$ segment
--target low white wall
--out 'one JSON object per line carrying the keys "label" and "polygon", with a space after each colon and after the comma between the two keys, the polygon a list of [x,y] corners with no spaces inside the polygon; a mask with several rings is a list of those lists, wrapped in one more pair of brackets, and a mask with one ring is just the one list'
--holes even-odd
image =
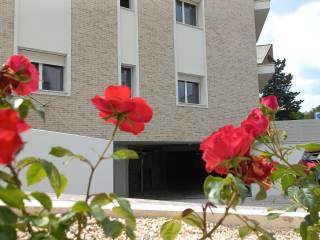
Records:
{"label": "low white wall", "polygon": [[[22,135],[26,143],[24,150],[19,154],[18,158],[19,160],[25,157],[32,156],[36,156],[53,162],[57,167],[68,179],[68,185],[65,193],[70,194],[85,194],[89,175],[89,167],[83,163],[77,160],[71,160],[66,166],[62,163],[69,158],[57,158],[49,155],[51,147],[57,146],[61,146],[70,150],[76,154],[80,154],[84,156],[92,162],[96,162],[99,154],[101,154],[108,141],[103,139],[94,138],[68,134],[33,129]],[[113,160],[109,159],[102,162],[95,174],[93,181],[92,188],[92,193],[103,192],[113,192]],[[26,190],[39,190],[51,193],[53,192],[47,180],[32,187],[26,187]],[[114,146],[111,146],[107,155],[111,155]],[[23,171],[21,178],[25,179]]]}

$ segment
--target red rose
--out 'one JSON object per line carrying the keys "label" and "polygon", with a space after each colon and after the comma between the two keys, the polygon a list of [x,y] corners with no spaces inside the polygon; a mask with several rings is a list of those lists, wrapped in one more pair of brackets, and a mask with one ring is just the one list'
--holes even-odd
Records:
{"label": "red rose", "polygon": [[14,110],[8,109],[2,109],[0,112],[0,150],[1,148],[0,155],[0,164],[10,164],[13,159],[18,151],[22,148],[23,144],[22,140],[19,134],[20,133],[30,128],[23,120],[19,119],[17,114]]}
{"label": "red rose", "polygon": [[275,112],[277,112],[279,110],[279,106],[278,101],[276,96],[270,95],[271,96],[263,97],[261,100],[261,104]]}
{"label": "red rose", "polygon": [[232,125],[228,125],[215,132],[201,143],[200,148],[203,152],[202,158],[206,163],[206,169],[210,174],[213,170],[219,174],[227,174],[229,170],[229,166],[225,165],[225,161],[234,158],[238,157],[247,156],[250,150],[250,147],[253,141],[253,137],[243,128],[236,128]]}
{"label": "red rose", "polygon": [[270,162],[266,157],[260,156],[256,156],[258,157],[252,157],[251,160],[247,161],[243,161],[240,165],[242,170],[242,177],[243,181],[247,184],[250,184],[260,182],[264,185],[266,189],[267,189],[271,188],[266,186],[271,185],[267,183],[267,179],[275,169],[276,162]]}
{"label": "red rose", "polygon": [[0,78],[1,83],[0,84],[0,90],[10,93],[13,91],[18,95],[24,96],[34,92],[38,91],[39,78],[39,74],[36,68],[25,56],[21,55],[12,55],[8,60],[4,66],[1,72],[3,76],[2,79]]}
{"label": "red rose", "polygon": [[152,119],[153,113],[151,108],[144,99],[136,97],[131,99],[131,90],[126,86],[109,86],[105,91],[103,97],[96,95],[92,100],[93,105],[100,111],[100,117],[104,119],[107,122],[113,123],[115,125],[119,123],[119,128],[123,131],[130,132],[136,135],[140,133],[144,130],[144,125]]}
{"label": "red rose", "polygon": [[305,162],[305,167],[306,167],[304,171],[306,174],[309,174],[311,170],[317,166],[317,164],[313,162],[307,162],[306,164]]}
{"label": "red rose", "polygon": [[241,126],[245,129],[246,129],[248,133],[249,133],[255,138],[266,132],[269,126],[269,118],[265,116],[264,115],[262,111],[258,108],[257,108],[253,110],[252,110],[247,119],[241,123]]}

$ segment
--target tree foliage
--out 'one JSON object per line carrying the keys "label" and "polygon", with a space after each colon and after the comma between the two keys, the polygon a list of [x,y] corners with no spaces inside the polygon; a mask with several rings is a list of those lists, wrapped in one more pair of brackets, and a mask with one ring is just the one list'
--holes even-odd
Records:
{"label": "tree foliage", "polygon": [[270,80],[267,84],[262,90],[261,93],[263,97],[271,95],[274,95],[278,97],[279,104],[281,108],[279,112],[277,113],[276,118],[278,120],[295,120],[303,118],[303,114],[299,111],[301,107],[303,100],[296,100],[296,98],[301,92],[295,92],[291,91],[292,83],[293,76],[289,73],[288,75],[284,70],[286,66],[286,59],[281,60],[279,59],[274,61],[275,67],[275,72]]}

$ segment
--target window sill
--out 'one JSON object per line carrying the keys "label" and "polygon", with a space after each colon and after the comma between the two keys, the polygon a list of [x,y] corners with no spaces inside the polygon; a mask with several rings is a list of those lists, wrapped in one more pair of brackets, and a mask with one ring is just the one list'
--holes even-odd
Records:
{"label": "window sill", "polygon": [[187,27],[199,30],[201,30],[202,32],[203,28],[201,27],[192,25],[180,22],[176,21],[176,24]]}
{"label": "window sill", "polygon": [[120,6],[120,9],[123,10],[135,13],[135,10],[132,8],[128,8]]}
{"label": "window sill", "polygon": [[177,106],[180,107],[186,107],[197,108],[208,109],[208,105],[204,104],[195,104],[181,103],[177,103]]}
{"label": "window sill", "polygon": [[55,91],[43,90],[40,90],[34,94],[42,95],[46,95],[61,96],[70,96],[72,95],[68,92],[62,91]]}

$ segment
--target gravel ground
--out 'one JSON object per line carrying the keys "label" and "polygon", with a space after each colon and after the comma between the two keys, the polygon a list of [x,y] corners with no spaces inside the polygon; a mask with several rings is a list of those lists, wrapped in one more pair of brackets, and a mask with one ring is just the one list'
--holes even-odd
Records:
{"label": "gravel ground", "polygon": [[[137,227],[136,234],[138,240],[155,240],[160,239],[159,234],[161,225],[168,219],[164,218],[137,218]],[[238,231],[236,227],[220,226],[213,236],[213,239],[224,240],[239,240]],[[93,223],[95,221],[89,220],[90,225],[83,231],[82,239],[89,240],[105,240],[103,232],[98,226]],[[195,240],[201,237],[200,232],[196,228],[188,226],[184,224],[181,234],[178,236],[178,240]],[[301,240],[293,231],[270,231],[275,234],[275,238],[279,240]],[[70,239],[74,237],[73,231],[76,232],[76,226],[74,226],[69,234]],[[24,240],[28,238],[20,233],[19,238],[20,240]],[[247,238],[249,240],[253,240],[258,239],[253,235]],[[126,239],[126,236],[122,236],[118,239],[122,240]]]}

